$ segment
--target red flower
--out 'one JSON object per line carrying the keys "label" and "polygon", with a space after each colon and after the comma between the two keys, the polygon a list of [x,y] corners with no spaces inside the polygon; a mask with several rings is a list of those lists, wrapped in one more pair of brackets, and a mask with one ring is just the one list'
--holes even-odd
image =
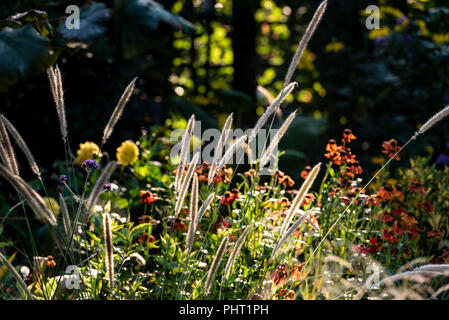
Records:
{"label": "red flower", "polygon": [[181,219],[177,218],[176,219],[173,225],[173,228],[175,231],[180,230],[181,230],[181,231],[186,229],[186,225],[185,224]]}
{"label": "red flower", "polygon": [[[397,140],[393,139],[392,139],[388,141],[384,141],[381,146],[385,149],[382,152],[387,155],[388,155],[389,158],[393,158],[394,155],[399,151],[401,147],[398,144]],[[397,156],[392,160],[399,160],[401,159]]]}
{"label": "red flower", "polygon": [[383,229],[383,236],[385,240],[391,243],[394,243],[399,241],[399,239],[395,238],[393,234],[389,231],[387,229]]}
{"label": "red flower", "polygon": [[327,144],[325,150],[331,153],[337,152],[338,147],[335,140],[334,139],[330,139]]}
{"label": "red flower", "polygon": [[231,191],[226,191],[221,201],[221,203],[227,206],[227,205],[231,205],[235,200],[239,198],[238,193],[238,189],[234,189]]}
{"label": "red flower", "polygon": [[414,179],[411,179],[411,183],[408,187],[410,191],[421,193],[419,194],[424,194],[426,189],[426,187],[425,187]]}
{"label": "red flower", "polygon": [[300,178],[306,179],[310,172],[311,172],[312,168],[310,166],[306,166],[302,171],[300,175],[302,177]]}
{"label": "red flower", "polygon": [[437,231],[438,230],[433,230],[427,233],[428,238],[429,237],[435,237],[439,239],[442,239],[440,238],[444,235],[443,232]]}
{"label": "red flower", "polygon": [[229,227],[229,223],[222,218],[223,217],[218,217],[218,218],[215,224],[214,225],[213,231],[215,232],[219,229],[225,229]]}
{"label": "red flower", "polygon": [[366,246],[362,245],[353,245],[352,248],[354,252],[359,253],[366,255],[367,255],[371,252],[369,250]]}
{"label": "red flower", "polygon": [[272,280],[276,285],[281,284],[285,281],[285,277],[288,276],[287,266],[288,265],[284,264],[281,266],[277,266],[276,270],[273,273],[271,277]]}
{"label": "red flower", "polygon": [[140,192],[140,203],[144,204],[148,204],[147,205],[158,200],[157,195],[158,194],[152,193],[148,190],[143,190],[141,191]]}
{"label": "red flower", "polygon": [[351,141],[356,139],[356,137],[352,132],[350,129],[346,129],[343,131],[343,135],[342,142],[346,143],[350,143]]}
{"label": "red flower", "polygon": [[387,185],[383,186],[385,187],[380,188],[380,189],[377,193],[378,199],[383,202],[391,200],[392,196],[392,190],[391,186]]}

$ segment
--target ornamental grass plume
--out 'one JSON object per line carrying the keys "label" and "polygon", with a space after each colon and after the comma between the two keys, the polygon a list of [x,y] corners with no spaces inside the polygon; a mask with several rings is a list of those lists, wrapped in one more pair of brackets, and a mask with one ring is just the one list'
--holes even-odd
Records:
{"label": "ornamental grass plume", "polygon": [[2,121],[4,122],[5,126],[9,133],[13,138],[18,146],[20,148],[27,159],[30,167],[32,171],[38,178],[39,179],[41,179],[41,173],[36,161],[35,160],[30,150],[20,134],[10,121],[3,115],[1,115]]}
{"label": "ornamental grass plume", "polygon": [[175,184],[175,192],[178,193],[182,183],[183,177],[184,167],[187,161],[187,156],[190,149],[190,141],[193,134],[195,122],[195,116],[193,113],[189,120],[185,131],[181,141],[180,160],[176,171]]}
{"label": "ornamental grass plume", "polygon": [[59,205],[61,210],[63,223],[64,233],[65,231],[66,239],[67,243],[69,243],[71,239],[72,233],[72,229],[70,217],[66,203],[62,194],[59,194]]}
{"label": "ornamental grass plume", "polygon": [[103,220],[104,242],[104,247],[106,259],[106,271],[109,284],[112,291],[114,285],[114,272],[113,249],[112,235],[111,222],[111,218],[109,214],[105,212],[103,216]]}
{"label": "ornamental grass plume", "polygon": [[427,122],[423,124],[419,130],[417,131],[413,137],[413,139],[417,139],[415,138],[422,134],[423,134],[427,131],[437,123],[449,115],[449,105],[443,109],[430,118]]}
{"label": "ornamental grass plume", "polygon": [[215,193],[214,192],[210,194],[209,195],[200,208],[197,215],[195,222],[195,232],[197,227],[197,226],[205,212],[208,210],[212,202],[215,197]]}
{"label": "ornamental grass plume", "polygon": [[287,212],[286,217],[281,227],[279,234],[282,239],[286,230],[295,216],[295,213],[303,201],[305,196],[313,184],[314,181],[320,170],[321,163],[317,163],[319,164],[315,165],[302,185],[297,194],[292,202],[290,209]]}
{"label": "ornamental grass plume", "polygon": [[86,205],[87,213],[88,217],[97,203],[100,195],[102,192],[104,188],[104,186],[111,176],[115,169],[117,165],[117,161],[110,161],[106,166],[98,178],[87,200]]}
{"label": "ornamental grass plume", "polygon": [[1,151],[2,155],[2,159],[4,162],[5,166],[6,166],[10,169],[12,173],[18,176],[19,175],[19,171],[18,166],[16,159],[15,154],[10,141],[9,136],[6,129],[5,122],[3,121],[3,117],[1,117],[0,120],[0,144],[2,145],[2,149]]}
{"label": "ornamental grass plume", "polygon": [[327,6],[327,0],[325,0],[320,4],[315,13],[304,34],[299,43],[296,51],[289,66],[284,82],[284,87],[289,83],[293,75],[294,71],[295,71],[304,51],[306,48],[309,41],[313,35],[320,21],[323,16]]}
{"label": "ornamental grass plume", "polygon": [[211,265],[207,274],[207,276],[204,289],[204,294],[205,296],[209,295],[210,291],[211,288],[217,272],[220,264],[223,258],[226,251],[229,239],[229,235],[223,238],[217,250]]}
{"label": "ornamental grass plume", "polygon": [[64,95],[62,81],[61,73],[59,68],[56,64],[55,68],[51,67],[47,69],[47,74],[49,79],[52,95],[56,106],[56,110],[58,115],[60,127],[61,134],[64,142],[68,141],[67,140],[67,125],[65,112],[65,108]]}
{"label": "ornamental grass plume", "polygon": [[137,77],[135,77],[128,85],[125,89],[121,97],[110,118],[103,131],[102,145],[106,143],[107,139],[109,138],[113,131],[114,127],[122,114],[123,111],[125,106],[129,99],[130,98],[135,86],[135,83],[137,79]]}
{"label": "ornamental grass plume", "polygon": [[139,155],[139,149],[137,145],[132,141],[130,140],[126,140],[117,148],[116,152],[116,156],[119,163],[123,165],[131,165],[135,163],[138,159]]}
{"label": "ornamental grass plume", "polygon": [[256,123],[255,127],[252,129],[248,142],[249,143],[255,138],[260,130],[265,124],[270,116],[274,113],[275,113],[278,108],[285,99],[293,90],[298,84],[296,82],[292,82],[282,89],[278,96],[276,98],[270,105]]}
{"label": "ornamental grass plume", "polygon": [[239,238],[236,242],[229,258],[225,267],[224,272],[224,279],[228,279],[234,263],[240,252],[247,237],[252,230],[249,225],[243,232]]}
{"label": "ornamental grass plume", "polygon": [[227,164],[228,164],[231,159],[238,148],[240,148],[246,140],[247,136],[245,135],[241,137],[231,145],[231,146],[226,152],[221,159],[216,168],[216,172],[218,172]]}
{"label": "ornamental grass plume", "polygon": [[233,120],[233,113],[231,113],[228,117],[224,125],[222,130],[221,135],[218,141],[217,146],[215,150],[213,161],[212,161],[208,176],[208,182],[209,186],[213,181],[216,173],[217,162],[218,164],[219,159],[222,155],[223,149],[229,136],[229,135]]}
{"label": "ornamental grass plume", "polygon": [[293,111],[284,122],[271,141],[268,147],[261,158],[259,165],[259,170],[261,170],[267,163],[271,157],[274,150],[278,145],[280,141],[293,121],[296,116],[296,111]]}
{"label": "ornamental grass plume", "polygon": [[189,214],[189,221],[190,219],[189,227],[186,240],[186,246],[187,252],[190,252],[191,248],[192,248],[195,236],[196,228],[196,218],[198,214],[198,177],[196,173],[194,173],[193,178],[193,180],[191,190],[191,194]]}
{"label": "ornamental grass plume", "polygon": [[18,176],[13,174],[9,169],[2,165],[0,165],[0,174],[15,188],[17,192],[21,194],[28,203],[37,217],[39,217],[47,221],[50,225],[56,226],[57,222],[56,218],[52,211],[48,208],[45,202],[41,196],[25,182],[22,178]]}
{"label": "ornamental grass plume", "polygon": [[301,210],[299,211],[303,213],[302,214],[301,217],[296,221],[295,222],[281,237],[279,241],[277,242],[268,262],[268,264],[271,264],[274,260],[279,250],[291,235],[307,217],[308,217],[309,213],[304,212]]}
{"label": "ornamental grass plume", "polygon": [[10,271],[12,275],[25,292],[29,300],[34,300],[34,299],[28,287],[22,278],[14,267],[2,253],[0,251],[0,262],[6,266],[6,268]]}
{"label": "ornamental grass plume", "polygon": [[180,211],[183,204],[186,193],[191,179],[194,173],[195,168],[198,162],[200,153],[198,151],[194,156],[190,164],[189,163],[189,168],[184,179],[179,191],[177,195],[177,200],[175,206],[175,210],[174,214],[176,218],[177,217]]}

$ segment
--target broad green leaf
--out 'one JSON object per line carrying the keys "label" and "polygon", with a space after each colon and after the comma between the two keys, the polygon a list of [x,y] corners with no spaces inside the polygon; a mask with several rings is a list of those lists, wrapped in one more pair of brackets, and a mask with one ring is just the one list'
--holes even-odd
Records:
{"label": "broad green leaf", "polygon": [[80,29],[68,29],[65,22],[61,24],[59,28],[59,32],[65,40],[90,41],[95,39],[99,37],[104,34],[107,30],[107,23],[110,18],[110,12],[104,3],[92,2],[90,5],[80,10]]}
{"label": "broad green leaf", "polygon": [[0,91],[3,91],[15,83],[19,77],[29,76],[43,72],[53,63],[56,57],[50,53],[50,45],[49,40],[39,35],[29,24],[25,26],[17,29],[13,29],[8,27],[3,29],[0,33]]}

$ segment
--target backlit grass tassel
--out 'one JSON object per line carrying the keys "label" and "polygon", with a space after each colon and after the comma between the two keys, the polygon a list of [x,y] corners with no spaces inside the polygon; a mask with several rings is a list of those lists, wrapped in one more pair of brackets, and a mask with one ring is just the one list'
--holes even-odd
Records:
{"label": "backlit grass tassel", "polygon": [[225,267],[224,274],[224,279],[228,279],[229,276],[233,265],[240,252],[247,237],[252,229],[248,226],[236,242],[232,251]]}
{"label": "backlit grass tassel", "polygon": [[0,165],[0,174],[15,188],[17,192],[21,194],[28,203],[36,215],[48,221],[51,225],[56,226],[57,222],[56,218],[52,211],[48,208],[41,196],[28,185],[23,179],[18,176],[13,174],[9,169],[2,165]]}
{"label": "backlit grass tassel", "polygon": [[216,172],[217,164],[219,160],[222,155],[223,147],[224,147],[229,136],[229,135],[233,120],[233,113],[231,113],[228,117],[223,127],[220,138],[219,138],[215,151],[213,161],[212,161],[208,176],[208,182],[209,186],[214,180],[214,179]]}
{"label": "backlit grass tassel", "polygon": [[415,134],[412,139],[414,139],[418,136],[425,133],[427,131],[437,123],[449,115],[449,105],[443,109],[432,117],[425,123],[421,127]]}
{"label": "backlit grass tassel", "polygon": [[299,190],[292,203],[290,208],[287,212],[286,217],[282,225],[279,233],[280,237],[283,237],[285,232],[289,226],[294,217],[296,211],[302,203],[305,196],[313,184],[314,181],[320,170],[321,164],[322,163],[318,163],[318,164],[314,166]]}
{"label": "backlit grass tassel", "polygon": [[189,218],[190,222],[189,223],[189,227],[187,235],[186,244],[186,248],[189,253],[191,249],[192,248],[195,236],[196,228],[196,218],[198,214],[198,178],[196,173],[194,173],[191,191],[191,196]]}
{"label": "backlit grass tassel", "polygon": [[137,79],[137,77],[135,77],[128,85],[125,89],[121,97],[110,118],[104,129],[103,133],[102,144],[104,144],[110,136],[112,134],[114,127],[122,114],[123,111],[126,104],[131,96],[132,93],[134,89],[135,83]]}
{"label": "backlit grass tassel", "polygon": [[205,284],[204,294],[205,296],[209,295],[212,285],[219,267],[222,260],[226,251],[229,239],[229,236],[225,236],[221,242],[217,250],[211,265],[208,272]]}
{"label": "backlit grass tassel", "polygon": [[114,171],[117,165],[117,161],[110,161],[106,166],[98,178],[90,194],[86,204],[87,214],[89,215],[97,203],[100,195],[104,189],[104,187]]}
{"label": "backlit grass tassel", "polygon": [[22,137],[17,130],[7,118],[2,115],[1,116],[1,117],[9,133],[13,138],[18,146],[22,151],[27,159],[30,167],[33,173],[40,179],[41,179],[41,173],[36,161],[35,160],[30,150],[25,142]]}
{"label": "backlit grass tassel", "polygon": [[6,129],[5,123],[1,117],[0,119],[0,144],[2,144],[2,150],[1,152],[5,154],[1,157],[3,158],[1,159],[6,158],[6,163],[4,163],[11,171],[14,175],[19,175],[19,170],[14,151],[11,144],[8,133]]}
{"label": "backlit grass tassel", "polygon": [[268,147],[264,153],[260,161],[259,166],[259,170],[261,170],[268,162],[271,157],[274,150],[278,145],[280,141],[293,121],[296,116],[296,110],[289,115],[289,116],[284,122],[276,134],[272,139]]}
{"label": "backlit grass tassel", "polygon": [[14,267],[2,253],[0,251],[0,262],[6,266],[6,268],[10,271],[12,275],[25,292],[29,300],[34,300],[34,299],[26,284],[22,278]]}
{"label": "backlit grass tassel", "polygon": [[294,71],[295,71],[304,51],[306,48],[309,41],[310,40],[323,16],[327,6],[327,0],[325,0],[320,4],[315,13],[304,34],[299,43],[296,51],[289,66],[284,82],[284,87],[289,83],[293,75]]}
{"label": "backlit grass tassel", "polygon": [[184,200],[190,181],[192,177],[199,158],[199,152],[197,152],[194,156],[189,166],[189,168],[181,186],[180,189],[179,193],[177,194],[177,198],[175,206],[175,210],[174,214],[176,218],[177,217],[182,207]]}
{"label": "backlit grass tassel", "polygon": [[185,131],[181,141],[180,160],[176,171],[175,186],[175,192],[178,193],[182,183],[183,177],[184,167],[187,161],[187,156],[189,152],[190,148],[190,141],[193,134],[195,122],[195,115],[192,115],[189,120]]}
{"label": "backlit grass tassel", "polygon": [[113,289],[114,285],[114,272],[113,249],[112,235],[111,222],[111,218],[109,214],[105,212],[103,215],[103,219],[104,241],[104,248],[106,259],[106,268],[107,276],[111,290]]}
{"label": "backlit grass tassel", "polygon": [[51,90],[56,107],[57,112],[59,120],[61,134],[64,142],[68,141],[67,140],[67,125],[65,111],[64,93],[63,90],[62,79],[60,70],[58,66],[54,68],[51,67],[47,69],[47,74],[49,79],[50,85]]}
{"label": "backlit grass tassel", "polygon": [[274,101],[269,106],[261,117],[257,121],[255,126],[251,132],[248,142],[249,143],[255,138],[260,130],[265,124],[268,120],[271,115],[276,112],[277,109],[285,99],[293,90],[298,84],[296,82],[292,82],[284,88],[281,91]]}

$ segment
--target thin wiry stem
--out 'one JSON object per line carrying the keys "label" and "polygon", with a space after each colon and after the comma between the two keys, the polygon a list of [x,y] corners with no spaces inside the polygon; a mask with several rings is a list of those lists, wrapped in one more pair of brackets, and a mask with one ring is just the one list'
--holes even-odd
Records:
{"label": "thin wiry stem", "polygon": [[68,244],[71,238],[71,230],[72,230],[70,218],[67,206],[62,194],[60,194],[59,197],[59,204],[61,209],[63,224],[64,231],[66,235],[66,239]]}
{"label": "thin wiry stem", "polygon": [[299,43],[296,51],[289,66],[284,82],[284,86],[289,83],[295,71],[304,51],[306,48],[309,41],[313,35],[320,21],[323,16],[327,6],[327,0],[325,0],[320,4],[315,13],[304,34]]}
{"label": "thin wiry stem", "polygon": [[0,262],[2,262],[11,273],[12,275],[25,292],[29,300],[34,300],[34,299],[26,284],[14,267],[4,255],[0,252]]}
{"label": "thin wiry stem", "polygon": [[278,145],[280,141],[293,121],[296,116],[296,110],[289,115],[289,116],[284,122],[271,141],[268,147],[261,158],[259,166],[259,170],[263,170],[262,169],[267,163],[272,155],[272,154],[274,150]]}
{"label": "thin wiry stem", "polygon": [[134,89],[135,83],[137,79],[137,77],[135,77],[128,85],[125,89],[121,97],[110,118],[103,131],[102,145],[106,143],[107,139],[109,138],[113,131],[114,127],[119,119],[123,111],[126,104],[131,96],[132,93]]}
{"label": "thin wiry stem", "polygon": [[30,167],[33,173],[40,179],[41,179],[41,173],[36,161],[35,160],[29,148],[22,137],[17,130],[9,120],[3,115],[1,115],[1,117],[7,129],[17,144],[24,154],[28,161]]}
{"label": "thin wiry stem", "polygon": [[205,284],[204,295],[206,296],[209,294],[214,280],[220,264],[225,254],[229,239],[229,236],[225,236],[221,242],[218,248],[211,265],[208,272]]}

